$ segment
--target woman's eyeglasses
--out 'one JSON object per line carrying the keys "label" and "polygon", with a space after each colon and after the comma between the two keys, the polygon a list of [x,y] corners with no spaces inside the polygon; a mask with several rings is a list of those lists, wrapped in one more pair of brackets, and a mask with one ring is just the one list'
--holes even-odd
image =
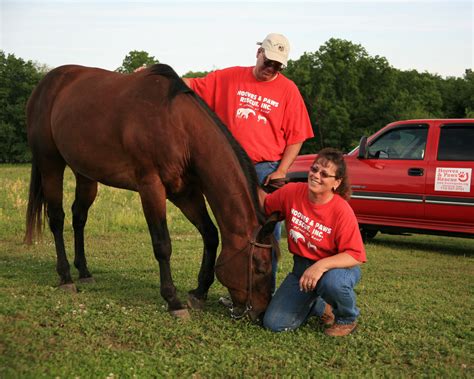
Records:
{"label": "woman's eyeglasses", "polygon": [[319,166],[311,166],[310,169],[311,173],[315,174],[319,172],[321,178],[326,179],[331,177],[333,178],[337,178],[337,176],[335,175],[331,175],[326,172],[327,171],[321,170]]}

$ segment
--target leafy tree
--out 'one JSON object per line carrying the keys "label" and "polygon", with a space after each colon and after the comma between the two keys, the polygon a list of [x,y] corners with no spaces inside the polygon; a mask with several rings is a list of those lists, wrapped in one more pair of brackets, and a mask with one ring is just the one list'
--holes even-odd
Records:
{"label": "leafy tree", "polygon": [[160,62],[154,56],[150,56],[147,52],[134,50],[129,52],[127,56],[123,59],[122,65],[115,70],[122,73],[132,73],[133,71],[141,66],[147,66],[155,64]]}
{"label": "leafy tree", "polygon": [[30,153],[27,145],[26,130],[26,116],[25,111],[27,101],[32,91],[44,74],[38,71],[35,63],[31,61],[26,62],[20,58],[16,58],[13,54],[7,54],[0,50],[0,158],[0,162],[26,162],[30,160]]}
{"label": "leafy tree", "polygon": [[321,142],[323,138],[319,132],[322,130],[319,127],[319,118],[317,117],[316,104],[320,104],[321,100],[315,87],[313,67],[314,61],[314,53],[305,53],[297,60],[289,60],[287,67],[284,72],[286,76],[294,81],[303,97],[308,112],[315,136],[316,137],[305,142],[301,151],[301,153],[313,153],[319,150],[323,146]]}
{"label": "leafy tree", "polygon": [[[413,118],[429,118],[433,117],[454,118],[474,117],[474,71],[468,68],[462,78],[449,77],[445,79],[429,73],[420,73],[414,70],[404,71],[393,68],[384,57],[370,56],[362,46],[342,39],[330,39],[315,52],[306,52],[299,59],[289,61],[285,74],[296,83],[304,99],[316,137],[305,143],[301,153],[313,153],[326,146],[333,146],[347,152],[357,144],[361,136],[371,134],[389,122]],[[26,162],[30,157],[26,141],[25,110],[27,101],[34,87],[49,70],[48,66],[7,55],[0,49],[0,162]],[[128,73],[143,65],[151,65],[160,62],[146,52],[133,50],[129,53],[116,71]],[[209,71],[189,71],[183,77],[201,77],[207,75]]]}
{"label": "leafy tree", "polygon": [[444,117],[457,118],[470,117],[470,118],[474,117],[474,73],[471,69],[467,69],[463,78],[449,77],[445,80],[440,81],[438,84],[443,104],[442,109]]}
{"label": "leafy tree", "polygon": [[414,70],[402,71],[393,68],[384,57],[370,56],[362,46],[342,39],[330,39],[314,53],[305,53],[297,60],[289,62],[285,74],[296,83],[305,101],[313,127],[315,138],[304,143],[302,153],[313,153],[326,146],[332,146],[347,152],[357,145],[361,136],[371,134],[390,122],[403,119],[449,117],[464,117],[474,114],[474,73],[467,69],[464,78],[449,78],[445,80],[439,76],[428,73],[420,73]]}
{"label": "leafy tree", "polygon": [[397,71],[397,89],[396,96],[393,102],[391,111],[394,117],[398,119],[429,118],[436,118],[443,117],[442,108],[442,99],[439,90],[438,83],[443,79],[439,76],[427,73],[419,73],[415,70]]}
{"label": "leafy tree", "polygon": [[464,94],[465,103],[464,101],[465,109],[465,113],[466,117],[474,118],[474,71],[471,69],[467,69],[464,76],[465,84]]}
{"label": "leafy tree", "polygon": [[204,77],[211,71],[189,71],[183,75],[183,77],[188,78],[193,78]]}
{"label": "leafy tree", "polygon": [[356,145],[362,135],[377,129],[382,125],[381,111],[388,108],[388,102],[394,86],[393,70],[384,57],[370,57],[363,47],[344,40],[336,39],[329,39],[316,53],[305,53],[299,60],[290,62],[285,74],[292,79],[298,86],[306,102],[312,123],[316,138],[305,143],[302,152],[314,152],[325,146],[331,146],[347,151]]}

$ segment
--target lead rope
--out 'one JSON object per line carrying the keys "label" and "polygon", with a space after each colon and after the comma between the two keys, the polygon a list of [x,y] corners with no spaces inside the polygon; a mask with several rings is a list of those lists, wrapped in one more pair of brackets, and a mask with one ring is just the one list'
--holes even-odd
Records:
{"label": "lead rope", "polygon": [[272,248],[272,244],[265,244],[259,243],[254,240],[252,241],[248,241],[251,246],[249,254],[249,261],[248,268],[249,266],[248,281],[248,295],[246,304],[246,308],[248,308],[248,310],[252,310],[251,300],[253,292],[252,280],[253,276],[253,265],[254,247],[268,248]]}
{"label": "lead rope", "polygon": [[260,225],[254,232],[252,238],[249,242],[250,246],[248,268],[248,275],[246,308],[240,315],[236,315],[232,306],[231,311],[231,317],[236,320],[245,317],[253,308],[251,302],[253,291],[252,281],[253,275],[253,263],[254,249],[255,247],[268,248],[274,247],[270,244],[263,244],[256,241],[257,236],[262,228]]}
{"label": "lead rope", "polygon": [[252,309],[251,301],[252,293],[252,269],[253,263],[252,265],[253,257],[254,241],[249,241],[250,247],[248,267],[249,267],[248,273],[247,288],[247,296],[246,305],[244,311],[240,314],[236,314],[233,305],[230,309],[231,319],[238,320],[244,318]]}

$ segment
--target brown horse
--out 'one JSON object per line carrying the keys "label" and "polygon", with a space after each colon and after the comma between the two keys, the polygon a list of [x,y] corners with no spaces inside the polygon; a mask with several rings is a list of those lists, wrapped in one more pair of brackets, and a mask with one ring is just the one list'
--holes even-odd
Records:
{"label": "brown horse", "polygon": [[[219,281],[228,288],[238,314],[249,313],[254,320],[267,307],[270,297],[271,254],[270,240],[275,220],[265,220],[259,205],[257,179],[252,163],[219,119],[184,83],[170,67],[159,64],[135,74],[126,75],[99,69],[72,65],[59,67],[47,74],[31,95],[27,109],[28,139],[33,155],[25,241],[30,244],[34,235],[41,232],[43,208],[55,241],[60,286],[75,291],[64,244],[63,177],[66,164],[74,172],[76,180],[75,200],[72,206],[75,253],[74,264],[79,272],[79,282],[91,281],[92,277],[87,267],[84,249],[84,230],[89,208],[96,197],[98,183],[138,192],[151,237],[154,254],[159,264],[161,294],[168,304],[168,309],[173,315],[187,317],[187,310],[177,296],[170,269],[171,243],[166,220],[166,198],[175,204],[202,234],[204,248],[197,288],[189,292],[188,306],[202,307],[214,278],[214,268]],[[219,242],[218,233],[207,212],[205,198],[213,211],[221,234],[222,249],[216,264],[216,255]]]}

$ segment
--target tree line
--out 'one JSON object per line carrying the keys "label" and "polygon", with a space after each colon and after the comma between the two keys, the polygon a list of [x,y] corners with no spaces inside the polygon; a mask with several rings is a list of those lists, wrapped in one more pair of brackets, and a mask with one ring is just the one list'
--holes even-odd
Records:
{"label": "tree line", "polygon": [[[387,123],[398,120],[418,118],[474,118],[474,72],[469,67],[462,77],[443,77],[426,72],[421,73],[414,70],[403,71],[392,67],[384,57],[370,56],[362,46],[343,39],[330,39],[315,52],[307,52],[295,60],[290,60],[284,74],[296,83],[305,101],[309,113],[315,136],[303,145],[302,153],[313,153],[326,146],[332,146],[347,152],[356,146],[361,136],[372,134]],[[32,90],[49,70],[46,66],[19,58],[0,50],[0,163],[28,162],[31,158],[26,139],[26,122],[25,107]],[[158,59],[143,51],[130,51],[116,71],[128,74],[140,66],[159,63]],[[190,71],[183,76],[187,77],[205,76],[207,71]]]}

